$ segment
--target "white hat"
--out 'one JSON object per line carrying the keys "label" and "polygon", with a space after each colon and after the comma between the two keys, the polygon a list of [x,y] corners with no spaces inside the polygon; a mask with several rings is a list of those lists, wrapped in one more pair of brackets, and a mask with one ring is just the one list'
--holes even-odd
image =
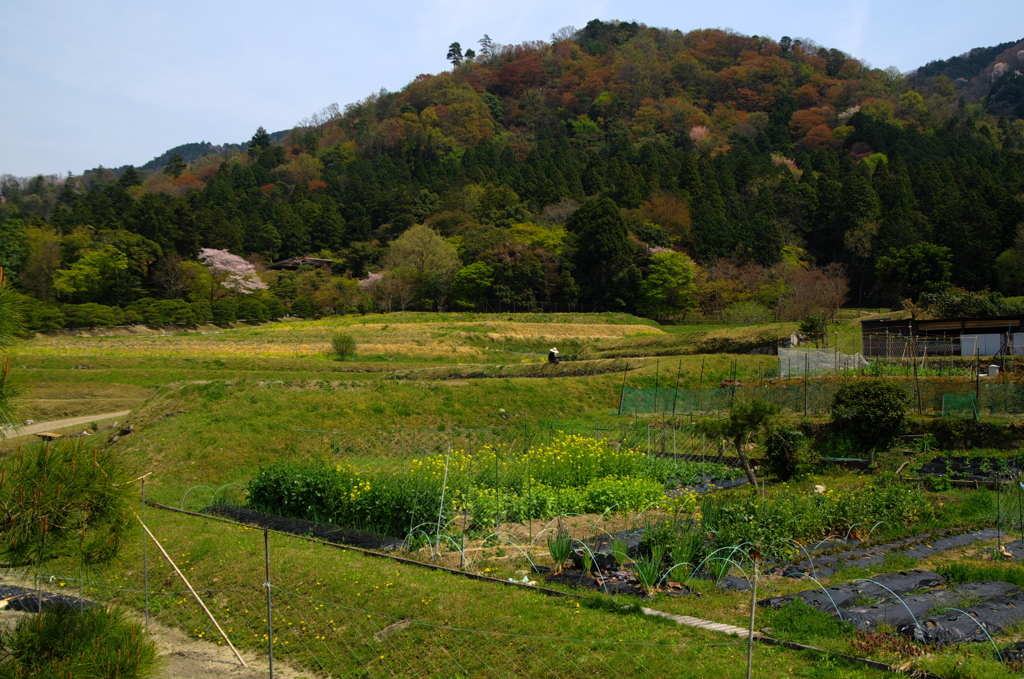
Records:
{"label": "white hat", "polygon": [[550,351],[553,353],[559,353],[557,349],[558,348],[552,348]]}

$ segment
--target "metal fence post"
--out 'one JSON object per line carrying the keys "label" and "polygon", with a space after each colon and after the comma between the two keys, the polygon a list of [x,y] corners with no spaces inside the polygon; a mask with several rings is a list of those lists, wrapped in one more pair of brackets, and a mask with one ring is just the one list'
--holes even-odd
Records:
{"label": "metal fence post", "polygon": [[679,383],[681,372],[681,358],[677,368],[677,378],[673,395],[673,403],[672,412],[673,418],[676,414],[676,407],[679,387]]}
{"label": "metal fence post", "polygon": [[626,382],[627,375],[628,371],[628,362],[626,362],[623,375],[623,380],[620,395],[620,399],[619,410],[618,414],[621,415],[623,410],[624,398],[624,393]]}
{"label": "metal fence post", "polygon": [[145,496],[145,476],[141,480],[141,511],[143,523],[142,533],[143,545],[143,564],[144,586],[145,610],[145,629],[148,633],[149,611],[149,597],[148,574],[148,545],[147,536],[145,528],[145,509],[146,505]]}
{"label": "metal fence post", "polygon": [[268,528],[264,528],[265,568],[266,580],[264,584],[266,592],[268,636],[269,674],[270,679],[274,678],[273,659],[273,642],[272,603],[270,569],[269,532]]}
{"label": "metal fence post", "polygon": [[654,401],[653,414],[658,414],[658,393],[660,377],[660,359],[656,359],[656,383],[655,388]]}
{"label": "metal fence post", "polygon": [[804,416],[806,417],[808,413],[808,355],[805,351],[805,363],[804,386]]}
{"label": "metal fence post", "polygon": [[436,537],[436,556],[439,557],[440,547],[440,534],[446,488],[449,469],[449,464],[451,449],[450,442],[447,447],[447,452],[445,462],[444,478],[443,478],[441,498],[440,498]]}

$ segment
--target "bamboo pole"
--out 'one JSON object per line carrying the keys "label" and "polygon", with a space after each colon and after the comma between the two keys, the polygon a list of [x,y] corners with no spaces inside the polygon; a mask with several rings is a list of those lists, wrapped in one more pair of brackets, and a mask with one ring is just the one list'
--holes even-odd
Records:
{"label": "bamboo pole", "polygon": [[247,667],[247,665],[231,642],[214,617],[187,579],[162,546],[159,541],[152,533],[141,519],[136,515],[142,525],[144,530],[154,542],[165,558],[185,584],[195,599],[214,625],[226,643],[235,655],[243,667]]}

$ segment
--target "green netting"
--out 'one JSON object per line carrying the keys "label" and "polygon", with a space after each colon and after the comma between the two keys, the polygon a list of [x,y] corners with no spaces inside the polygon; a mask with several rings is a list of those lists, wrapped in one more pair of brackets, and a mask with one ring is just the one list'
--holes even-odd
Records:
{"label": "green netting", "polygon": [[[721,415],[728,412],[736,398],[758,397],[778,405],[786,413],[820,415],[828,413],[835,393],[847,380],[781,380],[754,387],[744,386],[703,389],[625,388],[621,396],[621,414]],[[948,417],[1004,417],[1024,414],[1024,385],[1005,383],[918,380],[897,378],[892,380],[906,391],[910,399],[910,411],[921,414]],[[974,399],[968,404],[962,399]]]}
{"label": "green netting", "polygon": [[969,419],[977,421],[979,418],[977,395],[975,392],[968,392],[961,394],[947,394],[943,395],[942,418]]}

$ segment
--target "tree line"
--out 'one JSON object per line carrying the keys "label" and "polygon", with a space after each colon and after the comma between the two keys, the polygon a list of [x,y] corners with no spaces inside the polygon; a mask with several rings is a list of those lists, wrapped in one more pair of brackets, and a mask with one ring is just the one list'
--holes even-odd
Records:
{"label": "tree line", "polygon": [[[451,71],[418,77],[400,92],[383,91],[342,109],[333,104],[306,118],[279,141],[260,128],[246,144],[188,160],[173,153],[159,169],[98,169],[69,177],[0,178],[0,264],[29,301],[29,320],[49,316],[51,326],[84,305],[105,306],[113,315],[213,319],[213,306],[257,300],[267,313],[321,314],[375,308],[458,309],[492,299],[523,307],[560,302],[660,316],[723,313],[736,303],[773,317],[829,313],[838,279],[855,304],[919,304],[940,294],[1024,295],[1024,120],[987,115],[981,103],[967,101],[947,75],[904,77],[893,70],[871,69],[838,50],[786,38],[777,41],[719,30],[679,31],[595,20],[580,30],[565,28],[547,40],[502,47],[485,36],[474,51],[450,46]],[[268,288],[241,293],[224,288],[197,257],[202,249],[230,252],[249,261]],[[334,261],[330,270],[266,271],[269,262],[307,254]],[[814,309],[795,309],[805,299],[830,299]]]}

